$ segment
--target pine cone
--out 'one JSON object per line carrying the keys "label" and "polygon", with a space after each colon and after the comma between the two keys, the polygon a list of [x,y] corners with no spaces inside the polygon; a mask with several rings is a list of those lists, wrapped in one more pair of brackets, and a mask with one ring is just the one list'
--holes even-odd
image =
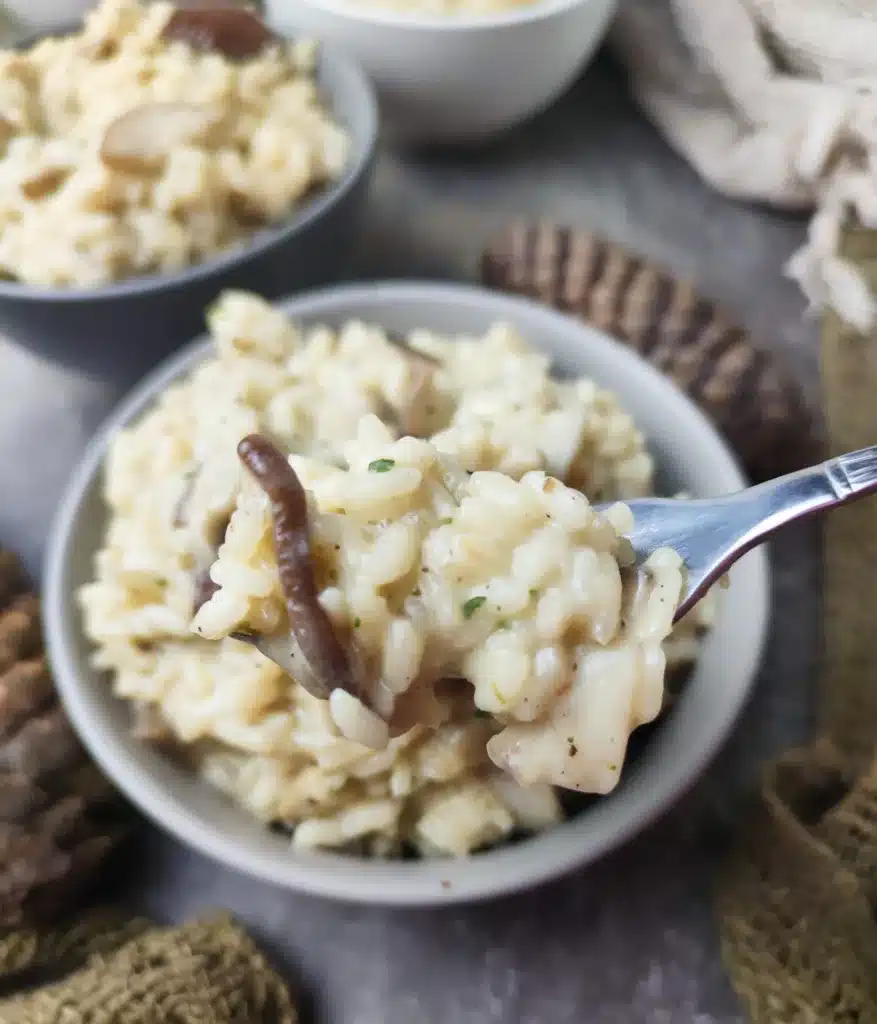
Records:
{"label": "pine cone", "polygon": [[480,276],[489,287],[530,297],[579,318],[629,345],[677,384],[710,417],[738,453],[753,478],[759,480],[790,472],[820,459],[812,415],[795,383],[772,354],[768,353],[716,305],[699,297],[693,287],[616,245],[587,232],[545,224],[516,223],[510,227],[484,252]]}
{"label": "pine cone", "polygon": [[122,808],[115,793],[92,764],[74,734],[60,707],[43,651],[38,599],[26,589],[26,580],[16,557],[0,548],[0,929],[40,920],[59,913],[84,889],[124,833]]}

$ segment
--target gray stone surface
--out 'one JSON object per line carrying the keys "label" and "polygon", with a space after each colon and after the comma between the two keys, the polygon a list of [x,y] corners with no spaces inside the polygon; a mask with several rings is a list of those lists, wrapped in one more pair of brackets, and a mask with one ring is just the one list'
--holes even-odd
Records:
{"label": "gray stone surface", "polygon": [[[213,906],[228,907],[245,920],[304,995],[310,1018],[346,1024],[424,1024],[482,1022],[533,1024],[683,1024],[731,1024],[742,1019],[721,968],[709,897],[713,877],[743,793],[766,756],[805,735],[808,728],[816,594],[813,536],[798,530],[775,548],[775,615],[770,645],[757,691],[731,743],[697,786],[663,821],[593,869],[523,896],[477,907],[410,912],[345,907],[285,893],[230,873],[151,831],[129,888],[133,900],[164,919],[175,920]],[[815,335],[796,290],[782,276],[782,265],[804,234],[801,221],[725,201],[705,189],[634,112],[616,70],[603,61],[550,113],[485,152],[402,159],[387,154],[381,161],[365,238],[358,257],[358,275],[470,277],[482,244],[513,215],[524,212],[599,230],[697,280],[705,292],[721,300],[770,345],[785,352],[812,399],[816,391]],[[89,434],[118,398],[118,389],[51,368],[0,341],[0,540],[20,550],[36,572],[58,495]]]}

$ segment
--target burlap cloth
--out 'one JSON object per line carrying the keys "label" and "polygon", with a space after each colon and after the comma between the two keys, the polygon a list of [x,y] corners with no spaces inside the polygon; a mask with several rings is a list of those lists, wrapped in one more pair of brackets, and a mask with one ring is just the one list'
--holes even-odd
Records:
{"label": "burlap cloth", "polygon": [[215,916],[181,927],[162,929],[142,919],[126,920],[122,915],[94,913],[58,930],[34,929],[17,931],[0,939],[0,992],[17,992],[0,1003],[1,1024],[296,1024],[297,1015],[287,987],[239,926],[225,916]]}
{"label": "burlap cloth", "polygon": [[[877,1023],[877,645],[877,519],[873,502],[863,502],[831,515],[824,523],[824,645],[821,681],[821,735],[808,750],[795,751],[766,769],[762,790],[740,832],[740,846],[721,887],[720,900],[724,954],[736,987],[754,1024],[848,1024]],[[828,447],[837,454],[877,442],[877,349],[874,337],[862,336],[829,313],[824,324],[820,349]],[[877,235],[850,231],[843,242],[844,254],[856,263],[871,284],[877,287]]]}
{"label": "burlap cloth", "polygon": [[[870,675],[877,658],[877,632],[872,621],[877,573],[877,533],[872,506],[864,502],[828,519],[826,533],[825,660],[823,676],[823,735],[808,750],[793,752],[768,769],[720,888],[723,947],[733,981],[754,1024],[870,1024],[877,1021],[877,771],[872,757],[877,723],[877,692]],[[485,253],[481,276],[489,286],[541,299],[608,330],[650,359],[690,394],[732,441],[752,476],[763,477],[791,470],[815,456],[810,417],[796,390],[775,361],[725,315],[685,285],[618,248],[585,234],[525,225],[511,228]],[[287,987],[241,929],[225,915],[171,929],[94,910],[61,924],[0,932],[0,1024],[292,1024],[297,1016]],[[828,317],[822,343],[827,424],[831,447],[839,451],[867,445],[877,437],[877,356],[872,343]],[[849,236],[846,252],[877,285],[877,241],[865,234]]]}

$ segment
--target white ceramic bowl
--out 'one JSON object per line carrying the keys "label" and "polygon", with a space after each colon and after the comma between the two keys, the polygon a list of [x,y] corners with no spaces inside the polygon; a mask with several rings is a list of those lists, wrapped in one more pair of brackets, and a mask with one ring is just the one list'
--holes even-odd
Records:
{"label": "white ceramic bowl", "polygon": [[265,0],[265,20],[280,34],[293,36],[305,33],[333,43],[356,58],[374,82],[380,99],[383,127],[392,139],[410,144],[480,142],[548,107],[572,82],[603,40],[618,0],[539,0],[510,12],[478,17],[417,16],[360,5],[351,0]]}
{"label": "white ceramic bowl", "polygon": [[28,34],[41,33],[61,25],[66,25],[79,20],[97,4],[97,0],[4,0],[3,7],[7,13],[13,16],[17,23],[16,27]]}
{"label": "white ceramic bowl", "polygon": [[[73,595],[91,577],[93,556],[105,528],[107,511],[100,492],[100,469],[112,436],[151,405],[156,395],[209,354],[210,342],[202,339],[172,358],[143,381],[96,435],[60,504],[45,566],[44,611],[48,650],[61,696],[79,734],[111,780],[155,822],[203,853],[251,875],[289,888],[329,897],[396,905],[437,904],[485,898],[523,888],[592,861],[637,832],[670,804],[696,778],[727,735],[752,685],[768,622],[768,565],[763,551],[752,552],[736,567],[715,628],[709,635],[696,670],[677,703],[611,796],[598,800],[581,815],[539,836],[465,859],[383,862],[327,853],[298,852],[207,785],[130,736],[126,704],[112,697],[108,681],[88,665],[89,650]],[[338,324],[355,317],[401,332],[424,325],[446,333],[481,332],[498,319],[516,323],[532,342],[552,356],[560,373],[588,374],[615,392],[648,436],[664,489],[706,496],[737,490],[745,483],[730,453],[700,412],[661,375],[628,350],[598,332],[535,304],[469,287],[440,284],[397,283],[335,288],[292,299],[282,305],[296,319]]]}

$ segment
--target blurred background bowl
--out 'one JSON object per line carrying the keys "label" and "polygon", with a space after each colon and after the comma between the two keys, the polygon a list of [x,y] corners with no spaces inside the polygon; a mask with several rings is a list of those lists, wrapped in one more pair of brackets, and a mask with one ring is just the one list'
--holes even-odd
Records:
{"label": "blurred background bowl", "polygon": [[405,144],[469,144],[484,141],[538,113],[563,93],[577,77],[604,39],[618,0],[541,0],[504,12],[482,16],[424,16],[365,6],[351,0],[265,0],[265,19],[277,33],[290,36],[306,33],[331,42],[355,57],[376,85],[381,106],[382,122],[390,139]]}
{"label": "blurred background bowl", "polygon": [[[165,389],[213,354],[213,343],[203,337],[142,381],[95,437],[61,501],[48,549],[44,578],[44,625],[51,664],[62,700],[81,738],[112,781],[155,822],[197,850],[243,872],[287,888],[345,900],[396,905],[437,904],[480,899],[525,888],[593,861],[643,828],[693,783],[728,734],[753,684],[768,625],[768,564],[763,548],[749,553],[733,570],[731,588],[722,594],[716,623],[704,639],[697,666],[672,708],[625,770],[618,789],[559,826],[525,840],[460,859],[387,861],[292,849],[288,838],[271,831],[204,781],[132,735],[128,705],[113,695],[110,681],[94,667],[74,594],[93,577],[93,559],[102,543],[109,516],[102,489],[102,466],[113,436],[149,409]],[[482,336],[495,321],[512,323],[566,375],[587,375],[614,392],[642,430],[657,464],[663,492],[703,497],[739,490],[745,482],[729,449],[695,405],[647,362],[600,332],[532,302],[461,285],[415,283],[335,287],[279,304],[296,321],[338,327],[351,319],[375,323],[401,335],[424,326],[442,334]]]}
{"label": "blurred background bowl", "polygon": [[[176,273],[141,276],[90,289],[48,289],[0,280],[0,332],[13,341],[49,359],[122,384],[131,382],[169,353],[204,329],[204,311],[220,291],[230,288],[250,289],[274,298],[340,279],[353,246],[372,173],[378,135],[378,108],[371,84],[354,62],[331,47],[319,47],[317,79],[330,112],[352,137],[351,159],[342,177],[301,202],[282,224],[265,229],[241,246]],[[16,44],[22,49],[47,32]],[[74,29],[67,26],[50,34],[61,35]]]}
{"label": "blurred background bowl", "polygon": [[9,32],[20,30],[20,35],[35,36],[56,30],[59,25],[65,26],[74,24],[96,5],[97,0],[3,0],[0,16],[4,23],[9,22]]}

